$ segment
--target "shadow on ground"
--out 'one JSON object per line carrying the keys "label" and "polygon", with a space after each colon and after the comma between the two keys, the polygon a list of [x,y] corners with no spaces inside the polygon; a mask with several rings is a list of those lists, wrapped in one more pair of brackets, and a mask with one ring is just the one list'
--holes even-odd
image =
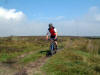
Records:
{"label": "shadow on ground", "polygon": [[50,50],[46,50],[48,51],[40,51],[41,54],[45,53],[47,57],[51,56],[51,54]]}

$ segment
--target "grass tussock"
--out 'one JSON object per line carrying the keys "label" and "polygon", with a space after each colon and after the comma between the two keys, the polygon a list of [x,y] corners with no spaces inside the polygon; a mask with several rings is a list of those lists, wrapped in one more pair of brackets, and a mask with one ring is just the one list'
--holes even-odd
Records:
{"label": "grass tussock", "polygon": [[96,39],[80,38],[66,38],[66,43],[64,43],[64,50],[63,50],[55,55],[51,58],[49,60],[46,64],[42,67],[43,71],[46,71],[47,75],[100,75],[100,64],[99,66],[100,62],[100,39]]}
{"label": "grass tussock", "polygon": [[[59,48],[63,48],[63,50],[59,51],[59,52],[50,58],[49,59],[45,64],[41,67],[42,71],[46,73],[46,75],[100,75],[100,39],[85,38],[79,37],[59,37],[58,40],[58,46]],[[49,48],[49,41],[45,40],[45,37],[41,37],[35,36],[37,37],[14,37],[0,38],[0,62],[15,62],[21,65],[23,64],[24,65],[30,63],[28,62],[33,62],[46,55],[45,50],[46,52]],[[40,53],[43,52],[45,53]]]}
{"label": "grass tussock", "polygon": [[6,38],[0,38],[0,61],[3,62],[7,62],[11,60],[15,60],[17,57],[26,53],[28,54],[29,52],[33,52],[34,53],[36,51],[40,51],[41,49],[45,49],[43,50],[47,49],[48,45],[47,41],[45,39],[45,42],[43,37],[37,37],[39,38],[35,37],[8,37]]}
{"label": "grass tussock", "polygon": [[80,50],[94,54],[100,54],[100,40],[98,39],[90,39],[84,38],[80,38],[74,39],[70,38],[68,39],[67,39],[66,43],[65,48],[69,49],[73,49]]}

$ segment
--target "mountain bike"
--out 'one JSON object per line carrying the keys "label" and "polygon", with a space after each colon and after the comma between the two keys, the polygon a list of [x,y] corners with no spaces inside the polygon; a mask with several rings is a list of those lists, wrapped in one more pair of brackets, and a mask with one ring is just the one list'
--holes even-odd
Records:
{"label": "mountain bike", "polygon": [[55,42],[54,39],[50,39],[51,43],[50,44],[50,51],[51,55],[55,54],[57,50],[57,48],[55,47],[57,47]]}

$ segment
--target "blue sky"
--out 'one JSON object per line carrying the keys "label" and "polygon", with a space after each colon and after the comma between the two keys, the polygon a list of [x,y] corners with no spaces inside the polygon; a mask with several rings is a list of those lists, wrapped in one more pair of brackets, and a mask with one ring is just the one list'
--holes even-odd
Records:
{"label": "blue sky", "polygon": [[73,19],[81,16],[86,13],[87,13],[88,9],[93,6],[97,6],[100,7],[100,0],[1,0],[0,5],[4,7],[5,8],[11,9],[12,8],[16,9],[17,11],[21,11],[20,10],[24,12],[27,16],[29,19],[36,19],[40,17],[50,17],[63,16],[67,19]]}
{"label": "blue sky", "polygon": [[[40,27],[39,29],[41,30],[43,29],[42,27],[44,26],[48,27],[47,26],[46,24],[50,23],[48,22],[53,22],[58,29],[59,32],[60,30],[60,35],[61,35],[63,31],[64,36],[65,35],[80,35],[78,36],[96,35],[98,36],[100,32],[99,29],[96,32],[95,30],[99,27],[97,21],[96,22],[97,18],[99,21],[99,17],[98,17],[100,14],[99,9],[100,11],[100,0],[0,0],[0,7],[3,8],[1,11],[4,10],[8,11],[8,12],[13,9],[15,9],[16,10],[12,12],[15,13],[21,12],[27,19],[27,23],[28,25],[29,24],[29,31],[31,27],[31,30],[31,31],[27,33],[23,33],[18,32],[19,28],[27,28],[27,25],[25,26],[24,27],[24,23],[22,26],[18,26],[16,22],[16,27],[17,25],[18,29],[14,29],[12,26],[12,31],[13,29],[15,33],[8,33],[7,34],[5,30],[4,32],[6,33],[2,33],[2,34],[17,35],[34,35],[39,33],[35,33],[38,32],[40,32],[35,30],[35,29]],[[94,22],[91,24],[97,24],[95,29],[93,25],[90,25],[90,22]],[[3,26],[4,30],[9,29],[5,27],[4,27]],[[89,25],[88,26],[84,26],[83,23],[84,21],[85,25]],[[37,25],[36,26],[32,27],[33,24]],[[39,34],[39,35],[42,35],[45,31],[44,32]],[[77,27],[80,27],[78,31]],[[83,32],[81,29],[83,26]],[[61,27],[65,27],[63,28],[61,30]],[[77,25],[76,27],[75,29],[75,25]],[[3,23],[2,23],[2,24],[6,25]],[[88,20],[89,17],[89,22]],[[23,22],[22,19],[21,21]],[[25,20],[24,22],[26,23]],[[34,28],[35,27],[37,28],[35,28],[34,30]],[[4,15],[3,17],[5,17]],[[92,20],[91,18],[92,16]],[[19,21],[18,23],[20,23]],[[24,30],[22,31],[24,32]],[[33,29],[34,31],[32,31]],[[1,27],[2,29],[2,26]],[[88,28],[85,28],[86,27]],[[46,28],[45,29],[46,31]],[[85,30],[86,29],[88,30]],[[36,34],[33,34],[34,33]],[[86,33],[88,34],[85,34]]]}

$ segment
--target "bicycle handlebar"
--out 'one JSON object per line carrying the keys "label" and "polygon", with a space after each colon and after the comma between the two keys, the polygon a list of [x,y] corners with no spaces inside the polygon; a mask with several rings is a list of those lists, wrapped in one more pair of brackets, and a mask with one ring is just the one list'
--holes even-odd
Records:
{"label": "bicycle handlebar", "polygon": [[49,40],[53,40],[54,41],[56,39],[47,39]]}

